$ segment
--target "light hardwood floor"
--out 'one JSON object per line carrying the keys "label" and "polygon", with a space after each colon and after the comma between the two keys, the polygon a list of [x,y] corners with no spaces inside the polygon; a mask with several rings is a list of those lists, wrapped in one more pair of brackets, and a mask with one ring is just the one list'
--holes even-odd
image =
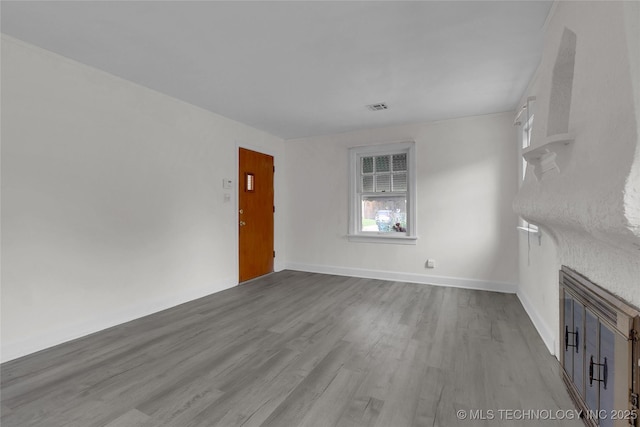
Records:
{"label": "light hardwood floor", "polygon": [[[395,426],[582,426],[579,420],[558,420],[557,411],[575,409],[559,377],[557,362],[547,351],[515,295],[355,278],[285,271],[1,365],[2,403],[2,426],[82,427],[231,426]],[[526,415],[515,410],[537,411],[543,420],[518,420]],[[457,411],[465,411],[468,419],[458,419]]]}

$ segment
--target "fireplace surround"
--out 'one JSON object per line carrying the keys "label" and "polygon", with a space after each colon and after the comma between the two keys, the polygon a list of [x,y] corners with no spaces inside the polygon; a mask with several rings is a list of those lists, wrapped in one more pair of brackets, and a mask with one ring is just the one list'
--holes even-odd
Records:
{"label": "fireplace surround", "polygon": [[576,405],[582,410],[583,420],[587,426],[614,427],[640,426],[638,419],[638,398],[640,386],[640,310],[593,283],[585,277],[563,265],[560,274],[560,358],[562,377]]}

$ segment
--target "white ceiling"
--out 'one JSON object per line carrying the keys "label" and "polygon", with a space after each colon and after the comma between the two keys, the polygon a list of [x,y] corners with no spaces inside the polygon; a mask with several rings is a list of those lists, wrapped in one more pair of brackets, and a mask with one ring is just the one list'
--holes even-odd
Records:
{"label": "white ceiling", "polygon": [[[447,1],[411,2],[389,1],[329,1],[255,2],[233,1],[1,1],[1,32],[286,139],[377,127],[514,110],[538,64],[541,53],[544,23],[551,6],[551,1]],[[365,105],[386,101],[390,109],[372,112]]]}

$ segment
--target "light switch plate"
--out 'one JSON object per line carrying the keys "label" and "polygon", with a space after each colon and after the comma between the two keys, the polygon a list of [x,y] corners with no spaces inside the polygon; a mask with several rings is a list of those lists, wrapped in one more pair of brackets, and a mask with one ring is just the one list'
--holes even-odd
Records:
{"label": "light switch plate", "polygon": [[232,180],[228,179],[223,179],[223,189],[231,189],[233,185],[233,184]]}

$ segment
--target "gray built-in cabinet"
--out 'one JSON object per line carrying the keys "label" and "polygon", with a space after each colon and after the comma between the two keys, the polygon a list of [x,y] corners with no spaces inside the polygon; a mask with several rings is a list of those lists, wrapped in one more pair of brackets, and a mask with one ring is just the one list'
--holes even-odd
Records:
{"label": "gray built-in cabinet", "polygon": [[640,322],[640,311],[565,266],[560,273],[560,329],[561,343],[560,361],[563,368],[563,378],[574,400],[583,413],[585,423],[590,426],[613,427],[626,426],[640,426],[638,419],[638,393],[640,386],[640,345],[638,341],[638,333]]}

